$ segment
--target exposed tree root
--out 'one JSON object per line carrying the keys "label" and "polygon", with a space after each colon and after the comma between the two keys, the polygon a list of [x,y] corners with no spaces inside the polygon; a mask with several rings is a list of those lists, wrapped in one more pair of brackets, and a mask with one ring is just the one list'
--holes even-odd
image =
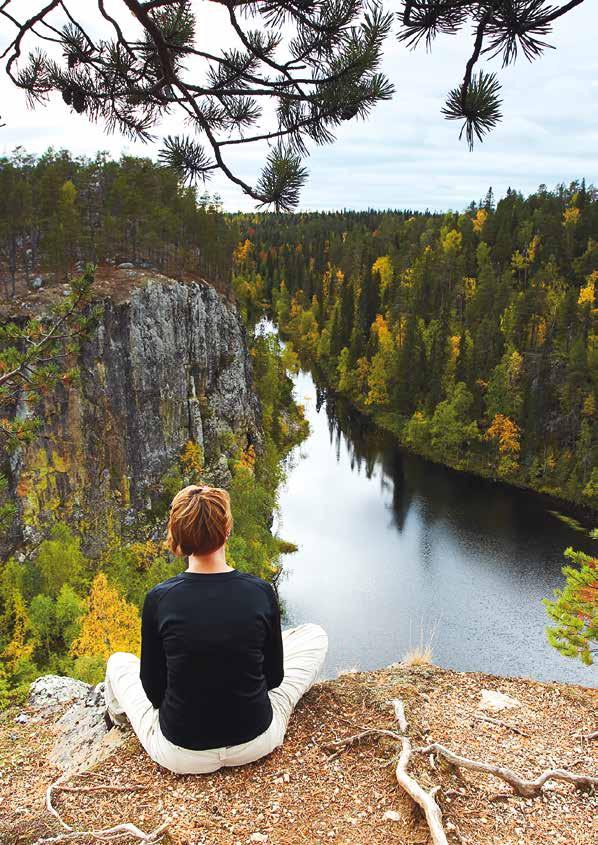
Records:
{"label": "exposed tree root", "polygon": [[529,738],[530,734],[521,729],[517,727],[500,720],[487,716],[483,715],[473,714],[472,718],[502,727],[511,731],[517,734]]}
{"label": "exposed tree root", "polygon": [[74,831],[67,832],[49,837],[36,840],[35,845],[52,845],[56,843],[71,841],[78,839],[91,838],[95,839],[100,842],[110,842],[121,838],[124,836],[130,836],[135,838],[144,843],[155,843],[159,842],[169,823],[168,819],[153,831],[146,833],[131,823],[122,823],[110,828],[100,830]]}
{"label": "exposed tree root", "polygon": [[398,733],[389,730],[372,728],[373,729],[366,729],[359,733],[346,738],[335,741],[326,745],[325,748],[329,750],[336,749],[327,759],[327,763],[335,759],[349,746],[356,744],[369,737],[373,737],[386,736],[399,741],[401,737]]}
{"label": "exposed tree root", "polygon": [[398,783],[407,793],[423,810],[431,834],[433,845],[449,845],[443,825],[441,809],[436,802],[435,795],[440,787],[435,787],[429,791],[424,790],[416,780],[408,774],[407,770],[412,752],[411,743],[407,735],[408,726],[402,701],[395,698],[392,703],[401,733],[400,739],[401,745],[401,751],[395,772]]}
{"label": "exposed tree root", "polygon": [[[533,798],[538,796],[547,782],[551,780],[558,780],[571,783],[581,790],[588,790],[598,787],[598,778],[589,775],[573,773],[562,769],[547,769],[534,780],[526,780],[509,768],[492,764],[484,761],[478,761],[456,754],[438,743],[431,743],[423,747],[412,748],[408,733],[408,727],[403,702],[395,698],[391,702],[401,733],[387,730],[371,728],[349,737],[331,743],[326,747],[337,750],[327,759],[332,761],[346,748],[369,737],[387,736],[399,741],[401,745],[399,760],[396,766],[396,778],[398,783],[413,800],[423,810],[432,840],[433,845],[449,845],[443,823],[442,812],[435,799],[439,786],[427,791],[407,772],[412,753],[430,755],[430,763],[434,768],[433,755],[441,756],[453,766],[494,775],[509,784],[517,795],[527,798]],[[512,730],[524,736],[529,735],[519,729],[486,716],[475,717]]]}
{"label": "exposed tree root", "polygon": [[127,835],[149,844],[159,842],[169,823],[168,818],[152,831],[146,833],[130,822],[121,823],[109,828],[95,830],[77,831],[64,821],[52,803],[52,796],[55,791],[80,792],[109,791],[136,791],[143,788],[137,785],[126,786],[118,785],[101,785],[89,787],[70,787],[63,784],[70,777],[71,773],[66,773],[48,787],[46,794],[46,808],[58,821],[63,828],[65,832],[36,840],[34,845],[50,845],[57,843],[71,841],[78,839],[91,838],[101,842],[110,842]]}
{"label": "exposed tree root", "polygon": [[441,756],[454,766],[493,775],[509,784],[517,795],[527,798],[538,797],[545,783],[551,780],[558,780],[574,784],[577,788],[583,790],[598,787],[598,777],[582,774],[577,774],[561,769],[554,769],[546,770],[534,780],[526,780],[509,768],[482,761],[473,760],[455,753],[438,743],[432,743],[427,746],[413,749],[413,753],[434,754]]}

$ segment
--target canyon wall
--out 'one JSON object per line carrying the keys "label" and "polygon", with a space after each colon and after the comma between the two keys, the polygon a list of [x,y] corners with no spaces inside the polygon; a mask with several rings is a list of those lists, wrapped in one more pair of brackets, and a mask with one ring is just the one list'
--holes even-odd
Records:
{"label": "canyon wall", "polygon": [[260,408],[252,387],[252,368],[243,325],[235,307],[205,282],[181,283],[156,274],[133,279],[125,296],[107,296],[102,299],[103,313],[94,332],[82,345],[79,356],[79,381],[63,385],[44,398],[40,413],[45,423],[34,443],[12,457],[10,472],[11,491],[19,510],[9,542],[13,545],[34,540],[40,525],[56,513],[78,521],[80,528],[120,528],[113,521],[133,522],[138,511],[149,508],[163,474],[173,465],[186,441],[195,440],[204,450],[210,482],[225,484],[229,478],[227,460],[234,440],[244,447],[252,443],[258,450],[261,442]]}

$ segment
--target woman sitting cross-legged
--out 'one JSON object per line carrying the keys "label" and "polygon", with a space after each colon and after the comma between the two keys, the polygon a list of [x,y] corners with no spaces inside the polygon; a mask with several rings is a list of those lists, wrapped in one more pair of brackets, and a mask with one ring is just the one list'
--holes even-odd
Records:
{"label": "woman sitting cross-legged", "polygon": [[327,634],[318,625],[306,624],[281,632],[279,609],[273,587],[262,579],[233,569],[226,562],[225,545],[232,526],[229,496],[224,489],[189,485],[176,495],[171,506],[168,533],[169,548],[178,556],[188,556],[188,569],[151,589],[143,607],[141,660],[131,654],[115,653],[108,660],[105,689],[108,719],[122,725],[125,715],[147,753],[157,763],[176,773],[209,773],[225,766],[243,765],[263,757],[282,744],[292,710],[317,677],[327,653]]}

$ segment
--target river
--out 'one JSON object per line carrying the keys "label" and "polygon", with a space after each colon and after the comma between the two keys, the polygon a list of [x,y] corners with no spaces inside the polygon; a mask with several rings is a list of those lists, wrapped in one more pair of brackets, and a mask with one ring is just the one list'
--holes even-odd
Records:
{"label": "river", "polygon": [[563,657],[548,645],[545,636],[547,618],[541,600],[562,584],[563,550],[568,546],[595,552],[598,542],[564,524],[548,511],[553,506],[537,495],[452,471],[401,450],[395,440],[356,415],[344,412],[319,398],[311,375],[302,371],[295,379],[296,399],[305,406],[311,432],[307,440],[293,451],[287,482],[281,492],[278,531],[285,539],[298,543],[299,552],[285,557],[280,592],[286,611],[286,625],[314,620],[328,630],[330,645],[325,673],[328,678],[348,669],[370,670],[400,660],[410,648],[432,641],[433,663],[453,669],[597,685],[598,669]]}

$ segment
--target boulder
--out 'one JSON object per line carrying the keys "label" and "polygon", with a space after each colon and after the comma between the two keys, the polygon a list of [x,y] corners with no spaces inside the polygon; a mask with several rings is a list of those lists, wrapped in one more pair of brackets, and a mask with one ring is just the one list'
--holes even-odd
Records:
{"label": "boulder", "polygon": [[117,265],[118,269],[134,269],[135,265],[131,262],[123,262]]}
{"label": "boulder", "polygon": [[32,290],[39,290],[43,285],[43,280],[42,276],[38,275],[38,276],[33,277],[30,281],[29,285]]}
{"label": "boulder", "polygon": [[74,679],[50,675],[39,678],[32,684],[29,701],[30,706],[41,711],[51,712],[60,706],[69,705],[54,726],[57,737],[49,756],[49,762],[64,771],[82,771],[88,769],[111,754],[113,750],[124,742],[128,733],[115,727],[108,730],[104,717],[105,710],[104,685],[100,684],[95,687]]}
{"label": "boulder", "polygon": [[85,701],[92,690],[91,685],[72,678],[53,675],[47,675],[37,679],[31,684],[28,704],[35,709],[45,709],[54,708],[68,703]]}

